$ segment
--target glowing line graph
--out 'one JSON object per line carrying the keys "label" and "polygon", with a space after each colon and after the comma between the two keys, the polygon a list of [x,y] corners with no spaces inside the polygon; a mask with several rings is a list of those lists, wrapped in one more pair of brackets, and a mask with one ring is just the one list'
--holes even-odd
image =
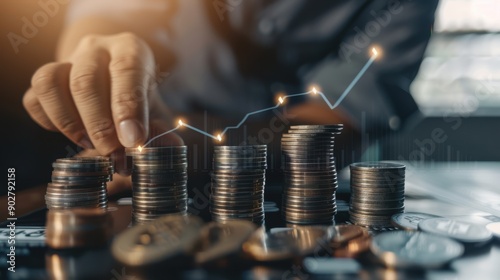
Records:
{"label": "glowing line graph", "polygon": [[240,128],[250,116],[279,108],[287,98],[290,98],[312,94],[321,96],[324,101],[329,107],[332,110],[339,106],[342,102],[352,90],[369,68],[374,62],[378,55],[378,51],[374,48],[372,48],[372,55],[367,62],[344,91],[333,105],[331,103],[325,95],[325,94],[317,90],[313,87],[310,91],[306,92],[282,96],[278,98],[278,104],[274,106],[251,112],[245,115],[241,121],[237,125],[226,127],[220,134],[214,135],[200,129],[192,126],[180,120],[178,121],[178,125],[174,128],[158,135],[152,138],[144,144],[144,146],[139,146],[137,150],[141,151],[143,147],[147,146],[153,141],[168,134],[172,133],[178,130],[182,127],[185,127],[215,140],[222,141],[222,137],[226,134],[228,130]]}

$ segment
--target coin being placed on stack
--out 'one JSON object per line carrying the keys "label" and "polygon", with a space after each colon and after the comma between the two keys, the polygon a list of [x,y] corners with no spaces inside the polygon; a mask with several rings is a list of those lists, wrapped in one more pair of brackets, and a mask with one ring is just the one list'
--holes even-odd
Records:
{"label": "coin being placed on stack", "polygon": [[367,226],[387,226],[391,225],[391,219],[392,215],[404,212],[405,165],[397,163],[383,162],[364,162],[351,164],[350,168],[351,176],[351,195],[349,212],[351,222],[358,225]]}
{"label": "coin being placed on stack", "polygon": [[170,214],[187,214],[187,146],[172,146],[170,147],[155,147],[138,149],[132,148],[126,150],[127,156],[132,156],[132,193],[133,219],[134,223],[144,223],[155,219],[163,215]]}
{"label": "coin being placed on stack", "polygon": [[332,224],[337,210],[335,199],[336,190],[338,186],[334,155],[334,136],[340,134],[343,128],[342,123],[334,125],[303,125],[291,126],[287,133],[283,134],[281,141],[282,149],[283,166],[285,177],[282,210],[286,222],[292,224]]}
{"label": "coin being placed on stack", "polygon": [[103,208],[107,207],[107,196],[106,183],[112,180],[112,176],[114,172],[111,160],[107,157],[74,157],[72,158],[66,158],[58,159],[53,163],[52,182],[48,184],[45,197],[46,203],[48,209],[63,209],[79,207],[99,207]]}
{"label": "coin being placed on stack", "polygon": [[259,224],[264,223],[264,203],[265,173],[267,166],[267,149],[266,145],[254,145],[252,146],[217,146],[214,148],[213,169],[210,202],[210,209],[213,220],[221,222],[236,219],[243,219]]}

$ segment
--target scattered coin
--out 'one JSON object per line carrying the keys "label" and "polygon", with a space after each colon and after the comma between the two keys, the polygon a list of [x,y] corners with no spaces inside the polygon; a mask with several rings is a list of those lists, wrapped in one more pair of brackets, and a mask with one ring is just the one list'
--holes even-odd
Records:
{"label": "scattered coin", "polygon": [[164,265],[172,265],[181,264],[187,260],[192,253],[198,239],[203,223],[201,219],[194,216],[177,214],[163,216],[151,222],[133,226],[122,233],[115,238],[112,245],[112,251],[113,255],[117,260],[126,265],[136,267],[147,267],[159,264]]}
{"label": "scattered coin", "polygon": [[387,226],[391,224],[391,217],[392,215],[404,212],[404,193],[405,167],[403,164],[386,162],[362,162],[351,164],[350,168],[351,176],[351,196],[349,212],[351,222],[358,225],[367,226]]}
{"label": "scattered coin", "polygon": [[405,213],[401,213],[395,214],[391,217],[392,223],[395,226],[402,229],[407,230],[418,230],[418,226],[419,222],[426,219],[436,218],[440,217],[439,216],[423,213],[411,212],[407,212]]}
{"label": "scattered coin", "polygon": [[370,247],[371,241],[371,237],[368,231],[364,228],[359,226],[353,225],[339,225],[335,227],[335,232],[330,242],[330,245],[332,249],[332,255],[336,257],[343,258],[350,258],[357,257],[361,253],[367,251]]}
{"label": "scattered coin", "polygon": [[243,251],[256,261],[269,262],[274,262],[288,260],[293,258],[305,256],[312,253],[320,246],[327,243],[331,239],[333,232],[333,227],[317,226],[305,226],[303,227],[297,226],[288,230],[278,230],[268,233],[262,228],[255,232],[252,236],[243,246]]}
{"label": "scattered coin", "polygon": [[495,237],[500,239],[500,222],[493,222],[495,223],[491,223],[487,225],[486,226],[486,227]]}
{"label": "scattered coin", "polygon": [[459,257],[463,254],[464,248],[461,244],[451,239],[444,237],[421,232],[407,231],[394,231],[390,232],[384,232],[373,237],[371,248],[373,253],[388,267],[401,268],[436,268],[440,267],[454,259]]}
{"label": "scattered coin", "polygon": [[468,243],[481,244],[487,242],[492,239],[493,234],[484,226],[467,222],[462,221],[458,221],[446,218],[434,218],[430,219],[424,220],[418,224],[418,228],[423,231],[434,234],[448,237],[464,243]]}
{"label": "scattered coin", "polygon": [[[310,273],[314,275],[326,275],[330,276],[334,275],[335,278],[339,277],[343,275],[354,275],[358,274],[361,269],[361,265],[357,261],[353,259],[333,258],[306,257],[303,262],[304,268]],[[350,279],[350,277],[347,278]]]}
{"label": "scattered coin", "polygon": [[219,264],[224,265],[231,263],[231,258],[238,258],[241,252],[243,243],[254,233],[256,227],[252,222],[241,220],[233,220],[223,223],[211,222],[203,227],[200,232],[200,239],[196,248],[195,259],[195,263],[199,265],[215,265]]}

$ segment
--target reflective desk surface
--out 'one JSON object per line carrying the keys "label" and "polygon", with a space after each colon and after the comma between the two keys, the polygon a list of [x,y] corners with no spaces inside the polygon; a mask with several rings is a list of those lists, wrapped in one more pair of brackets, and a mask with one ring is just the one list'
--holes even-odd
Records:
{"label": "reflective desk surface", "polygon": [[[0,265],[0,279],[126,279],[141,279],[140,275],[115,262],[107,248],[98,249],[58,250],[49,249],[44,244],[44,227],[46,211],[43,200],[45,188],[42,186],[17,194],[19,210],[27,214],[17,220],[16,273],[7,272],[7,244],[5,239],[8,234],[5,222],[0,227],[1,244]],[[500,221],[500,163],[441,163],[421,165],[414,165],[407,163],[405,212],[423,212],[481,224]],[[394,270],[366,261],[371,258],[369,251],[357,259],[362,268],[355,274],[314,275],[306,270],[300,262],[272,265],[248,263],[238,268],[207,269],[203,268],[194,268],[177,273],[174,268],[168,268],[157,279],[308,279],[498,279],[500,272],[500,240],[495,240],[476,249],[468,249],[462,257],[439,269],[427,270]],[[109,206],[117,208],[112,212],[114,233],[118,234],[130,225],[131,213],[131,205],[119,205],[112,201]],[[349,176],[347,172],[341,172],[337,199],[347,201],[349,196]],[[284,226],[280,212],[266,213],[266,229]],[[266,201],[275,201],[280,207],[281,187],[277,185],[268,185],[266,191]],[[340,207],[336,219],[337,224],[348,223],[347,207]],[[396,230],[395,228],[370,228],[374,234],[381,231]],[[199,213],[205,220],[209,220],[208,207]],[[5,198],[0,198],[1,205],[6,205]],[[3,221],[6,217],[4,212],[0,212]]]}

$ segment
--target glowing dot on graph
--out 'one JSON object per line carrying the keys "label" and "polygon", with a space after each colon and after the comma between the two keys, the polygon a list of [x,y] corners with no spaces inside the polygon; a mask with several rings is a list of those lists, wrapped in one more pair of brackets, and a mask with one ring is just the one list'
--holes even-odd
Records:
{"label": "glowing dot on graph", "polygon": [[139,152],[142,152],[143,147],[142,146],[138,146],[138,148],[137,148]]}
{"label": "glowing dot on graph", "polygon": [[178,124],[179,126],[183,126],[184,124],[182,120],[178,120]]}
{"label": "glowing dot on graph", "polygon": [[312,89],[313,94],[317,94],[317,90],[314,86]]}
{"label": "glowing dot on graph", "polygon": [[222,137],[219,133],[217,136],[218,141],[222,142],[220,141],[222,141]]}
{"label": "glowing dot on graph", "polygon": [[284,100],[284,98],[280,96],[278,99],[280,104],[283,104]]}

